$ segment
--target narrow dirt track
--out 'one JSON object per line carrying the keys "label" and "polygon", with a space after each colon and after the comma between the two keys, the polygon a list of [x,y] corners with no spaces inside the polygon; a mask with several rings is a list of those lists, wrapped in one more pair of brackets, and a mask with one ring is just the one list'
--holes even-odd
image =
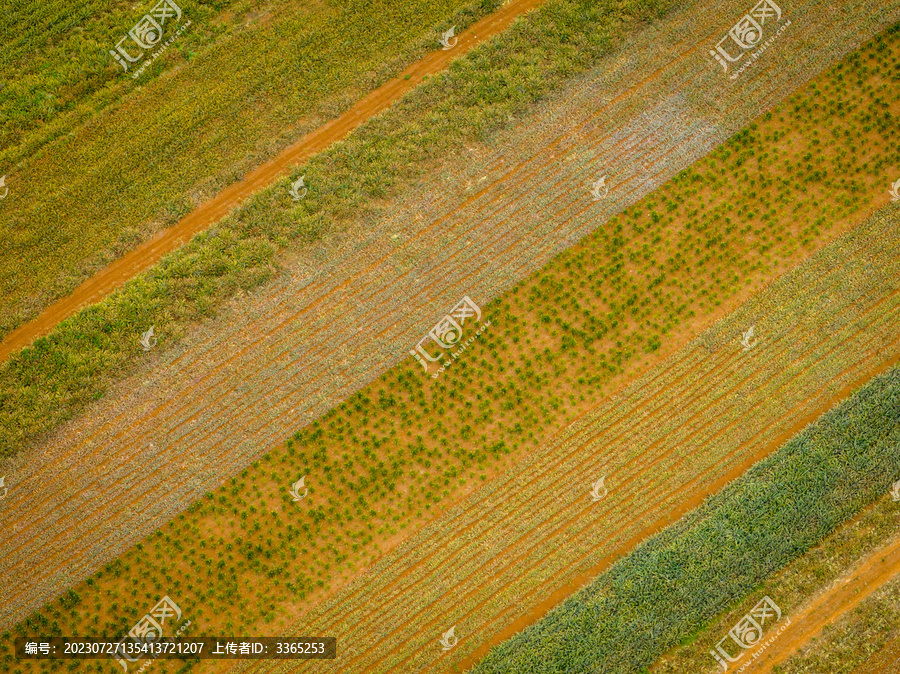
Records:
{"label": "narrow dirt track", "polygon": [[0,343],[0,361],[42,336],[83,307],[97,302],[135,276],[156,264],[160,259],[224,217],[245,199],[275,181],[288,169],[343,138],[366,121],[383,111],[422,81],[424,77],[444,70],[452,59],[456,58],[509,27],[516,18],[542,4],[547,0],[511,0],[496,12],[480,20],[458,36],[458,42],[451,49],[432,52],[366,96],[338,117],[300,139],[276,157],[262,165],[184,217],[171,227],[161,231],[82,283],[73,293],[54,302],[35,319],[10,332]]}
{"label": "narrow dirt track", "polygon": [[[770,674],[774,667],[784,662],[802,648],[828,624],[832,624],[857,606],[864,600],[890,580],[900,575],[900,538],[896,538],[888,544],[872,553],[851,571],[791,616],[791,626],[752,664],[743,671],[758,674]],[[867,665],[864,671],[875,671]]]}
{"label": "narrow dirt track", "polygon": [[[257,295],[236,300],[228,311],[172,347],[149,353],[146,366],[84,415],[8,466],[9,495],[0,512],[0,526],[12,534],[0,543],[0,577],[8,589],[0,613],[0,624],[7,625],[122,553],[149,532],[401,359],[441,314],[467,293],[482,305],[700,157],[880,27],[900,10],[897,1],[875,21],[865,6],[848,12],[846,21],[821,38],[822,25],[811,20],[796,38],[737,88],[724,86],[695,43],[721,33],[721,8],[694,7],[663,25],[648,27],[621,52],[497,140],[496,150],[474,149],[447,161],[448,170],[432,177],[421,193],[406,195],[377,221],[359,223],[346,233],[313,244],[288,266],[290,271]],[[590,183],[606,171],[616,179],[606,200],[591,202]],[[872,355],[859,358],[863,372],[873,369]],[[639,403],[648,393],[643,391],[630,394]],[[728,10],[738,12],[744,7],[735,0]]]}

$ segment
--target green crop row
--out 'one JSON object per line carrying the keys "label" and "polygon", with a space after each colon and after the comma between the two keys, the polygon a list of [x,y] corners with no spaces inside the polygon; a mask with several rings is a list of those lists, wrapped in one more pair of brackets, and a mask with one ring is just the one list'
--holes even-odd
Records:
{"label": "green crop row", "polygon": [[[0,175],[5,175],[9,193],[0,203],[0,337],[34,316],[54,299],[71,292],[81,281],[190,211],[329,120],[428,52],[438,49],[440,32],[454,24],[459,31],[499,7],[500,0],[410,0],[373,4],[365,1],[253,4],[185,2],[180,22],[163,28],[163,38],[179,37],[135,80],[130,75],[150,56],[146,56],[125,73],[108,52],[156,3],[148,0],[139,5],[101,9],[94,2],[70,12],[73,4],[17,3],[0,18],[14,50],[4,53],[2,113]],[[22,36],[14,26],[27,26]],[[133,42],[125,46],[137,55]]]}
{"label": "green crop row", "polygon": [[[724,609],[747,597],[772,573],[820,541],[838,525],[887,492],[894,478],[900,474],[900,429],[895,411],[900,407],[900,368],[896,368],[870,382],[837,408],[828,413],[678,523],[655,536],[537,623],[493,650],[474,670],[474,674],[624,672],[645,671],[661,654],[681,640],[688,639]],[[706,665],[717,666],[711,655]]]}
{"label": "green crop row", "polygon": [[[433,79],[342,142],[312,159],[304,170],[316,181],[316,189],[299,206],[284,198],[287,184],[283,181],[255,196],[215,228],[214,234],[203,233],[99,304],[87,308],[0,365],[0,456],[10,456],[42,432],[48,431],[103,394],[109,380],[129,372],[139,357],[134,337],[151,324],[171,335],[182,335],[190,324],[213,314],[217,306],[238,291],[256,287],[271,278],[278,264],[276,253],[285,246],[298,245],[353,217],[365,216],[377,202],[426,175],[433,163],[466,143],[509,125],[508,114],[522,114],[529,106],[587,68],[610,49],[611,38],[650,12],[655,16],[668,6],[642,0],[608,0],[602,4],[559,0],[485,48],[456,61],[449,74]],[[9,288],[27,286],[16,266],[34,258],[12,245],[6,249],[18,262],[0,262],[0,275],[8,273]],[[62,217],[41,229],[41,245],[54,245],[52,231],[66,221]],[[78,203],[102,201],[98,194],[84,193]],[[78,225],[79,232],[96,232],[96,228]]]}
{"label": "green crop row", "polygon": [[[870,173],[873,154],[882,154],[891,139],[879,123],[863,132],[864,120],[881,109],[876,100],[891,93],[879,80],[894,67],[897,31],[870,44],[711,155],[620,216],[485,309],[493,325],[455,371],[449,371],[432,387],[422,387],[418,366],[409,359],[299,434],[287,449],[274,451],[107,567],[15,628],[51,634],[62,624],[69,633],[112,636],[121,633],[159,592],[171,590],[205,633],[255,632],[315,599],[315,592],[379,554],[373,537],[393,536],[462,485],[497,470],[506,451],[523,453],[602,399],[605,391],[620,385],[620,373],[632,374],[673,328],[694,315],[708,321],[722,302],[734,303],[741,290],[759,286],[834,232],[837,220],[855,221],[882,187],[882,176]],[[812,192],[804,168],[785,179],[785,165],[812,147],[811,128],[830,134],[837,127],[849,129],[851,136],[835,135],[839,150],[832,156],[855,177],[849,185],[837,178]],[[184,283],[156,276],[164,288],[176,294],[200,282],[187,271],[221,235],[224,251],[237,244],[239,230],[224,226],[215,237],[198,237],[166,272]],[[310,473],[309,510],[286,511],[285,475],[293,480]],[[791,205],[790,219],[776,209],[754,212],[754,200],[768,194]],[[431,97],[450,86],[465,87],[452,71],[423,90]],[[377,144],[364,133],[348,141],[347,158]],[[131,299],[169,297],[145,283]],[[476,62],[479,73],[500,62],[501,51]],[[827,355],[838,372],[854,363],[838,353]],[[738,228],[725,221],[735,209],[747,212]],[[846,119],[831,119],[832,104],[848,108]],[[523,50],[535,45],[527,31],[519,36]],[[88,322],[79,326],[87,335],[98,336]],[[736,331],[721,338],[735,347]],[[697,275],[685,271],[703,268],[709,273]],[[398,121],[388,113],[381,123]],[[824,88],[820,97],[806,94]]]}

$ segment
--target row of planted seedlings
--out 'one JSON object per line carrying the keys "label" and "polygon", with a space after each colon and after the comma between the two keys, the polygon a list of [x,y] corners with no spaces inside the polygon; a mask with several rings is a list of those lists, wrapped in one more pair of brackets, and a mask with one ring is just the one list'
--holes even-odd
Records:
{"label": "row of planted seedlings", "polygon": [[[548,491],[537,489],[532,485],[520,484],[498,497],[488,518],[485,506],[469,508],[470,520],[455,519],[452,526],[436,532],[430,529],[421,536],[429,542],[421,564],[417,565],[415,574],[404,578],[404,585],[430,577],[435,579],[433,588],[440,593],[466,577],[479,562],[487,558],[481,550],[468,550],[474,557],[457,559],[462,545],[453,534],[453,528],[464,530],[462,538],[467,543],[479,534],[486,534],[485,539],[477,538],[476,543],[487,541],[496,547],[504,543],[504,537],[496,531],[496,525],[508,513],[539,513],[532,521],[524,521],[526,515],[517,515],[519,528],[539,533],[550,524],[546,521],[541,522],[541,515],[546,511],[559,509],[551,490],[561,488],[561,484],[571,484],[573,476],[585,474],[584,466],[580,465],[564,472]],[[834,349],[834,344],[847,340],[844,332],[832,333],[831,351],[840,354],[829,358],[834,362],[817,363],[819,356],[813,352],[804,363],[795,364],[791,372],[784,374],[786,363],[769,364],[769,378],[776,378],[764,388],[757,390],[757,397],[769,399],[785,398],[791,395],[802,398],[821,385],[824,367],[829,364],[831,373],[839,372],[850,361],[859,360],[873,335],[862,332],[853,344],[857,349],[848,356]],[[777,347],[788,348],[797,335],[790,334],[791,324],[779,327],[773,323],[771,327],[782,330],[781,343],[760,347],[749,356],[745,356],[744,368],[729,370],[720,366],[716,368],[725,373],[707,398],[700,399],[694,403],[702,409],[711,405],[723,390],[728,391],[736,380],[747,379],[760,364],[753,357],[764,359]],[[744,427],[760,429],[768,428],[784,410],[774,410],[769,407],[758,406],[753,417],[748,419],[740,410],[735,414],[729,414],[730,408],[713,410],[701,415],[701,421],[718,421],[720,425],[740,420]],[[412,608],[423,608],[436,599],[435,595],[424,596],[419,585],[414,597],[410,597],[408,604],[397,605],[393,615],[375,614],[382,629],[399,629],[410,617]],[[808,298],[791,287],[773,301],[775,306],[784,304],[783,318],[790,319],[810,308]],[[720,437],[712,427],[705,432],[710,436],[704,447],[719,447],[710,460],[714,462],[720,459],[722,450],[736,442],[746,433],[745,428],[735,428],[731,430],[732,437]],[[641,443],[628,442],[626,446],[632,447],[632,455],[622,459],[631,464],[638,460]],[[736,328],[743,316],[729,324],[720,326],[721,334],[740,335]],[[592,527],[587,525],[581,530],[589,533],[581,540],[588,541],[588,550],[594,550]],[[348,610],[342,621],[347,625],[358,623],[361,617]],[[651,441],[670,432],[664,425],[658,425],[656,437],[647,438]],[[694,382],[683,382],[682,395],[688,395]],[[626,418],[636,415],[637,410],[627,408],[620,413]],[[581,554],[581,550],[571,540],[566,549]],[[647,485],[634,485],[633,490],[636,495],[643,493]],[[736,337],[732,337],[731,350],[740,352]],[[661,476],[659,483],[664,484],[673,476],[668,473]],[[545,552],[555,549],[555,542],[545,543]],[[526,502],[514,498],[520,494],[525,494]],[[705,457],[710,455],[709,450],[697,452]],[[692,466],[686,466],[682,470],[689,468],[688,474],[695,472]],[[435,555],[436,548],[441,548],[442,557]],[[445,561],[455,556],[458,561],[453,563]],[[349,610],[352,606],[345,602],[342,607]],[[872,251],[864,250],[863,259]],[[879,339],[887,339],[888,335],[879,335]],[[476,524],[480,521],[484,523],[480,529]],[[852,301],[852,297],[846,296],[843,300]],[[667,503],[662,510],[668,509],[671,504]],[[388,574],[396,570],[387,568]],[[372,609],[369,602],[365,610]],[[890,278],[890,266],[886,272]],[[572,564],[568,558],[564,564]],[[676,463],[671,469],[680,467]],[[818,371],[810,366],[817,365]],[[546,503],[541,500],[546,495]],[[707,353],[702,349],[701,356]]]}
{"label": "row of planted seedlings", "polygon": [[[609,382],[613,375],[644,350],[638,346],[639,340],[631,347],[627,343],[634,333],[622,332],[623,323],[639,309],[643,320],[654,319],[652,312],[661,309],[628,302],[630,296],[639,291],[640,277],[634,282],[626,281],[626,262],[633,263],[645,259],[645,242],[638,249],[629,251],[627,259],[607,257],[611,248],[619,249],[631,230],[640,233],[646,231],[652,244],[658,244],[662,228],[675,222],[675,218],[689,216],[692,223],[685,240],[670,240],[665,248],[670,264],[666,280],[672,283],[666,294],[672,293],[677,298],[668,302],[668,318],[661,317],[654,322],[663,326],[663,336],[665,326],[675,324],[684,313],[685,302],[677,300],[679,289],[687,296],[697,289],[697,282],[691,285],[677,275],[677,270],[684,267],[689,258],[678,251],[680,247],[690,247],[694,251],[719,247],[719,257],[724,251],[731,257],[730,264],[734,274],[748,274],[747,270],[737,263],[738,256],[731,252],[733,248],[715,230],[722,217],[721,202],[709,198],[709,204],[691,204],[690,209],[682,212],[680,204],[691,201],[689,197],[701,188],[707,190],[722,178],[721,164],[735,161],[748,166],[748,147],[764,147],[783,138],[763,135],[764,126],[750,137],[745,137],[727,144],[710,159],[685,172],[653,198],[649,198],[610,224],[611,237],[597,237],[594,243],[575,249],[562,258],[554,273],[559,280],[551,278],[534,285],[527,296],[527,304],[542,302],[544,309],[535,311],[527,322],[528,330],[516,329],[512,318],[506,318],[497,324],[503,326],[503,337],[513,340],[523,332],[536,331],[547,325],[543,316],[551,317],[550,328],[561,336],[560,345],[575,343],[573,347],[561,350],[567,359],[575,358],[581,364],[574,373],[569,368],[563,373],[557,373],[561,356],[553,354],[554,349],[531,349],[517,367],[523,372],[534,372],[533,388],[542,394],[530,405],[528,396],[522,397],[523,392],[520,388],[510,400],[511,408],[500,413],[514,414],[516,408],[524,407],[554,409],[557,419],[572,414],[571,402],[551,393],[545,398],[543,392],[556,377],[563,377],[580,385],[579,399],[585,397],[590,402],[604,382]],[[347,552],[337,553],[326,546],[319,550],[310,544],[307,549],[316,550],[317,554],[303,558],[294,581],[290,581],[288,601],[293,602],[295,597],[306,598],[314,587],[328,585],[331,575],[340,567],[334,560]],[[211,602],[215,608],[208,609],[209,624],[216,624],[214,616],[225,615],[237,625],[260,621],[274,612],[273,605],[277,608],[285,605],[276,585],[265,595],[267,599],[254,603],[266,609],[256,613],[248,611],[239,616],[231,615],[227,603],[222,600],[219,592],[209,593],[199,590],[194,599],[183,599],[187,605],[199,605],[204,602]],[[477,365],[473,361],[471,370],[461,369],[469,378],[479,371],[479,367],[486,364],[500,372],[501,368],[507,373],[516,370],[508,362],[519,357],[506,340],[502,346],[495,346],[481,357]],[[119,592],[113,588],[112,576],[108,575],[99,580],[105,591],[113,593],[105,597],[105,601],[118,606],[111,612],[120,614],[115,622],[107,620],[105,629],[113,631],[133,618],[138,602],[124,606],[115,598]],[[589,300],[586,304],[595,306],[598,299],[610,308],[601,314],[583,308],[583,304],[572,303],[574,317],[559,315],[560,302],[568,303],[567,294],[559,288],[574,287],[596,300]],[[160,566],[154,563],[119,571],[117,583],[135,585],[129,578],[137,573],[151,580],[155,588],[165,588],[168,582],[159,570]],[[828,184],[839,208],[858,209],[864,192],[860,193],[860,185],[854,185],[848,190],[842,184]],[[744,188],[746,181],[731,193],[723,193],[723,197],[738,204],[739,211],[751,216],[753,203],[760,195],[751,196]],[[76,611],[74,616],[67,608],[67,620],[93,631],[102,629],[92,623],[96,614],[94,609],[87,611]],[[182,558],[183,552],[171,547],[163,538],[158,537],[147,542],[149,547],[159,548],[158,559]],[[230,542],[223,539],[209,542],[220,550],[209,553],[228,563],[228,569],[233,565],[228,558],[234,556],[234,550],[223,550]],[[452,435],[449,429],[451,423],[447,421],[442,430],[430,430],[426,423],[420,431],[426,437],[443,437],[443,446]],[[481,405],[505,392],[499,384],[476,394],[482,396]],[[521,433],[505,435],[508,439],[503,450],[533,445],[533,441],[520,446]],[[521,292],[517,295],[510,295],[510,302],[506,303],[507,310],[521,311],[525,296]],[[417,513],[427,512],[431,501],[437,492],[430,488],[421,491],[428,496],[417,508]],[[775,240],[763,243],[767,255],[772,255],[786,242]],[[771,169],[771,163],[759,163],[749,175],[751,180]],[[620,347],[613,343],[604,350],[602,341],[596,339],[597,335],[608,335],[610,340],[619,335]],[[256,559],[275,554],[274,547],[263,541],[263,551],[256,550]],[[194,559],[183,571],[187,574],[203,566],[205,560]],[[428,408],[428,414],[421,414],[416,417],[423,420],[441,410],[442,405],[436,404]],[[467,414],[460,414],[457,427],[473,426]],[[233,588],[239,575],[238,567],[234,565],[235,571],[224,586]],[[599,264],[596,271],[592,271],[591,264],[598,254],[604,259],[608,260],[608,264]],[[262,522],[255,512],[245,507],[246,520]],[[75,596],[86,596],[94,592],[89,585],[76,590]],[[462,386],[454,381],[452,398],[458,395]],[[538,369],[545,363],[554,362],[554,368],[544,368],[541,376]],[[717,291],[713,291],[710,298],[713,302],[722,300]],[[807,185],[794,183],[793,187],[796,194]],[[753,233],[758,234],[765,229],[761,221]],[[856,120],[869,113],[862,107]],[[355,560],[363,565],[372,556]],[[365,546],[358,538],[350,545]],[[711,232],[709,237],[702,237],[698,234],[703,231]],[[207,514],[208,517],[221,517],[221,512]],[[861,135],[868,147],[870,135]],[[282,482],[278,482],[276,491],[284,491]],[[541,437],[536,429],[525,432]],[[441,484],[442,490],[451,488],[452,484]],[[262,577],[267,577],[271,569],[265,568]],[[438,464],[438,456],[426,458]],[[178,583],[178,574],[168,574]],[[765,184],[771,183],[772,178],[762,178]],[[648,344],[656,339],[651,336],[645,340]],[[298,462],[291,462],[288,471],[296,466]],[[762,149],[756,149],[756,155],[765,154]],[[618,225],[620,221],[628,224],[624,229]],[[828,222],[821,225],[823,231],[827,231]],[[467,378],[466,389],[474,383]],[[781,200],[793,192],[783,192]],[[491,447],[497,444],[495,440],[487,443]],[[476,432],[474,438],[481,441],[481,436]],[[716,264],[716,259],[712,257],[708,263]],[[651,292],[660,292],[658,284]],[[485,414],[490,413],[492,408],[487,406]],[[297,468],[290,480],[302,469]],[[379,523],[378,528],[386,527],[385,523]],[[690,231],[697,231],[698,235],[690,235]],[[612,354],[610,358],[602,359],[608,353]],[[367,531],[366,538],[375,532]],[[465,446],[470,443],[464,441],[459,444]],[[440,462],[447,462],[442,454]],[[327,571],[324,564],[332,565]],[[744,236],[743,230],[735,233]],[[475,441],[472,446],[484,443]],[[286,527],[282,535],[289,533]],[[795,203],[804,203],[799,198]],[[833,174],[829,172],[828,182]],[[588,311],[588,315],[579,312]],[[719,274],[724,277],[730,274]]]}

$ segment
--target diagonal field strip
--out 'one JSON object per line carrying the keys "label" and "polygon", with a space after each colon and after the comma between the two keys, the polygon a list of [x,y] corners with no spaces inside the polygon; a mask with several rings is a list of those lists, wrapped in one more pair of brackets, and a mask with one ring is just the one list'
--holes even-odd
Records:
{"label": "diagonal field strip", "polygon": [[[900,577],[900,539],[896,539],[875,550],[838,581],[814,598],[796,614],[791,616],[791,625],[782,638],[773,643],[766,652],[744,670],[753,674],[770,674],[776,666],[784,662],[817,635],[828,625],[834,623],[891,580]],[[870,668],[866,671],[875,671]]]}
{"label": "diagonal field strip", "polygon": [[[870,377],[900,361],[900,226],[900,207],[890,206],[785,276],[677,354],[511,470],[386,556],[374,569],[313,610],[292,632],[336,636],[340,645],[337,660],[316,662],[315,671],[366,672],[410,671],[435,672],[466,668],[493,643],[539,617],[534,611],[555,588],[585,582],[668,521],[684,513],[780,445]],[[761,342],[743,352],[737,338],[748,324],[756,324]],[[610,494],[597,504],[587,495],[591,483],[603,474]],[[437,638],[452,625],[460,641],[450,653],[443,653]],[[242,669],[282,669],[281,663],[245,663]]]}
{"label": "diagonal field strip", "polygon": [[367,120],[383,111],[422,81],[425,76],[434,74],[446,68],[450,61],[510,26],[517,17],[542,4],[546,0],[511,0],[494,13],[480,20],[459,35],[452,49],[434,51],[367,95],[340,116],[305,136],[278,155],[220,193],[153,238],[143,243],[85,281],[71,294],[58,300],[48,307],[36,318],[10,332],[0,343],[0,361],[45,334],[84,306],[97,302],[130,279],[153,266],[165,255],[224,217],[244,199],[278,179],[286,170],[344,137]]}
{"label": "diagonal field strip", "polygon": [[[705,44],[722,33],[721,8],[692,7],[634,37],[630,45],[511,132],[501,135],[495,150],[460,162],[462,175],[433,177],[424,194],[409,196],[390,219],[362,225],[345,236],[317,243],[277,282],[171,350],[154,357],[146,369],[96,406],[92,414],[65,426],[44,445],[5,464],[9,491],[0,519],[8,536],[0,545],[0,577],[7,588],[0,623],[9,624],[125,550],[136,541],[401,358],[440,313],[466,293],[483,304],[706,152],[810,77],[899,16],[900,2],[886,8],[847,3],[843,24],[818,15],[812,2],[791,7],[794,24],[780,48],[731,85],[705,55]],[[610,197],[594,204],[587,191],[600,170],[612,175]],[[725,9],[738,15],[746,9],[736,1]]]}

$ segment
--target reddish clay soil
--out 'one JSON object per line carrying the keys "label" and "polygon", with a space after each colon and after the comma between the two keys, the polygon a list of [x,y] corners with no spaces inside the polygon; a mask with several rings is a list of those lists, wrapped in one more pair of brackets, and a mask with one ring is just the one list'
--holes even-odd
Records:
{"label": "reddish clay soil", "polygon": [[451,49],[432,52],[362,99],[340,116],[305,136],[282,152],[187,215],[170,228],[161,231],[153,238],[143,243],[85,281],[71,294],[60,299],[48,307],[35,319],[10,332],[0,344],[0,361],[49,332],[57,325],[83,307],[97,302],[140,273],[150,268],[162,258],[223,218],[245,199],[276,181],[287,170],[346,136],[370,118],[382,112],[429,76],[444,70],[450,61],[509,27],[517,17],[543,4],[544,0],[512,0],[493,14],[482,19],[458,36],[458,41]]}
{"label": "reddish clay soil", "polygon": [[[890,580],[900,574],[900,538],[896,538],[884,547],[875,551],[850,572],[812,600],[798,613],[791,617],[791,624],[788,628],[747,671],[756,674],[771,673],[776,665],[783,663],[823,630],[825,626],[834,623]],[[868,662],[864,667],[866,672],[882,671],[895,673],[897,669],[889,668],[873,669]],[[884,665],[890,667],[894,658],[886,658]]]}

